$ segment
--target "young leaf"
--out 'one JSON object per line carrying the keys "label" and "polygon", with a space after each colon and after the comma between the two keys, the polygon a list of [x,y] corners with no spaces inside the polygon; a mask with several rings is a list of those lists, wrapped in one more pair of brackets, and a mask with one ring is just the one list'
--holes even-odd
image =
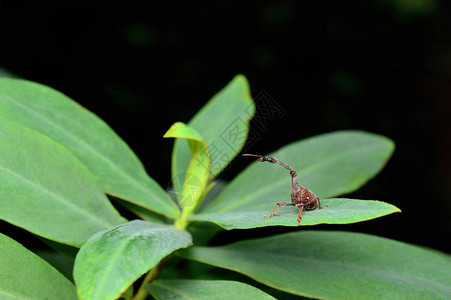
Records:
{"label": "young leaf", "polygon": [[[190,208],[191,212],[198,205],[198,201],[204,193],[208,183],[210,174],[210,158],[207,145],[198,132],[186,125],[180,122],[176,122],[164,135],[165,138],[176,138],[187,139],[191,154],[191,158],[184,179],[183,187],[179,199],[180,203],[183,208]],[[181,177],[179,173],[179,180]]]}
{"label": "young leaf", "polygon": [[148,176],[139,160],[122,139],[105,123],[95,115],[79,105],[63,94],[51,88],[35,83],[23,80],[3,78],[0,81],[0,117],[7,119],[20,125],[37,131],[62,144],[75,154],[99,179],[101,184],[106,192],[115,196],[172,218],[176,217],[179,213],[176,205],[170,199],[167,194],[153,179]]}
{"label": "young leaf", "polygon": [[153,223],[139,220],[135,220],[104,231],[98,232],[90,238],[80,250],[76,258],[74,269],[74,278],[76,283],[78,295],[81,299],[114,299],[123,293],[133,282],[150,269],[155,267],[161,259],[178,249],[189,247],[192,243],[191,237],[188,232],[176,229],[172,226]]}
{"label": "young leaf", "polygon": [[146,286],[146,288],[155,299],[235,299],[247,299],[251,300],[258,299],[276,299],[260,290],[250,285],[236,281],[214,280],[158,280]]}
{"label": "young leaf", "polygon": [[74,155],[61,145],[47,137],[36,132],[5,121],[0,119],[0,140],[2,144],[0,148],[0,218],[6,221],[45,238],[66,244],[79,247],[95,232],[126,222],[119,214],[110,203],[93,175]]}
{"label": "young leaf", "polygon": [[[382,136],[358,131],[339,131],[310,138],[290,144],[271,154],[290,166],[297,171],[301,185],[305,186],[315,193],[320,199],[333,197],[354,191],[373,177],[382,169],[394,150],[394,145],[392,141]],[[223,191],[217,199],[200,211],[204,213],[239,213],[243,211],[259,211],[263,209],[271,211],[275,204],[280,201],[291,202],[291,178],[289,172],[284,168],[278,165],[256,161],[233,180]]]}
{"label": "young leaf", "polygon": [[0,262],[0,298],[5,299],[77,299],[75,288],[71,282],[47,263],[15,241],[0,233],[0,251],[1,255]]}
{"label": "young leaf", "polygon": [[[360,222],[380,217],[397,212],[401,212],[397,207],[384,202],[372,200],[362,200],[339,198],[334,199],[327,199],[321,200],[321,205],[327,205],[327,207],[321,210],[317,209],[310,211],[304,210],[301,215],[302,219],[301,225],[334,224],[343,224]],[[240,211],[230,211],[214,213],[201,213],[188,217],[188,220],[205,221],[209,221],[217,224],[228,230],[233,229],[244,229],[260,227],[281,225],[286,226],[298,226],[297,218],[299,210],[295,207],[291,206],[281,207],[280,216],[274,216],[268,220],[264,218],[270,215],[272,208],[245,208]]]}
{"label": "young leaf", "polygon": [[[249,129],[249,123],[255,112],[255,105],[251,97],[248,83],[246,78],[242,75],[236,75],[230,83],[215,95],[210,100],[192,119],[188,124],[189,127],[194,129],[202,136],[208,147],[211,159],[211,176],[213,177],[219,174],[225,168],[241,149],[246,141]],[[172,161],[172,177],[177,179],[180,174],[185,174],[190,162],[190,152],[188,146],[184,140],[175,140]],[[182,186],[177,182],[173,182],[176,192],[181,192]]]}
{"label": "young leaf", "polygon": [[222,247],[196,247],[177,253],[186,258],[239,272],[271,287],[295,294],[313,298],[328,299],[359,299],[363,298],[376,299],[448,299],[451,294],[451,261],[450,256],[434,251],[379,237],[358,233],[314,231],[304,231],[239,242]]}

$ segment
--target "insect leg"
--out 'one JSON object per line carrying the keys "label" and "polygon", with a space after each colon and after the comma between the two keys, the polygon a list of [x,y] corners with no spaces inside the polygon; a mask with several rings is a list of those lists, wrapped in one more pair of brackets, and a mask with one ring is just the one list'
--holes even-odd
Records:
{"label": "insect leg", "polygon": [[303,207],[305,207],[301,204],[296,204],[296,207],[299,208],[299,211],[297,219],[298,223],[298,225],[299,227],[302,219],[301,214],[303,210]]}
{"label": "insect leg", "polygon": [[317,197],[318,204],[318,208],[321,209],[327,207],[327,205],[321,206],[320,201],[319,197],[318,199]]}
{"label": "insect leg", "polygon": [[[268,219],[273,217],[274,216],[278,216],[280,215],[280,207],[283,206],[287,206],[292,205],[294,204],[283,202],[278,202],[274,207],[272,211],[270,216],[269,217],[265,217],[265,219]],[[278,207],[278,213],[275,215],[274,214],[274,210],[275,212],[276,207]]]}

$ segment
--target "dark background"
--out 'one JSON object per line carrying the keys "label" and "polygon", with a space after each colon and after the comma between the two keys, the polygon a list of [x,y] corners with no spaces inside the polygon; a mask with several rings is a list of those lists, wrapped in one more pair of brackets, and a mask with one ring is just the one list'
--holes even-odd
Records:
{"label": "dark background", "polygon": [[[0,2],[0,68],[21,77],[48,85],[67,94],[102,118],[126,141],[142,160],[150,175],[164,187],[169,184],[172,141],[161,137],[174,121],[187,122],[213,95],[239,73],[247,76],[254,96],[265,90],[284,110],[285,114],[269,123],[265,134],[247,150],[252,153],[268,153],[296,140],[326,132],[343,129],[361,129],[385,135],[394,140],[397,146],[395,153],[384,170],[363,188],[349,196],[358,198],[383,200],[401,208],[403,213],[357,224],[337,226],[319,226],[314,228],[349,230],[372,233],[450,252],[451,223],[450,218],[451,149],[450,136],[451,20],[447,3],[430,0],[419,0],[322,2],[288,1],[240,2],[234,5],[227,1],[194,4],[140,1],[105,5],[98,3],[70,2],[48,5],[42,3]],[[250,161],[237,161],[219,177],[227,180],[233,178]],[[233,231],[223,234],[223,243],[238,236],[247,237],[251,231]],[[257,229],[260,234],[284,229]]]}

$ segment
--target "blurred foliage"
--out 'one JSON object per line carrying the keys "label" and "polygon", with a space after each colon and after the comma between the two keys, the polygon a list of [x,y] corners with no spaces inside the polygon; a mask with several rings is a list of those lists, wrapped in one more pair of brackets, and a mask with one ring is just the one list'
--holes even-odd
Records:
{"label": "blurred foliage", "polygon": [[411,21],[418,17],[427,17],[435,13],[438,7],[438,0],[397,0],[393,1],[385,0],[381,2],[392,10],[393,15],[400,20]]}

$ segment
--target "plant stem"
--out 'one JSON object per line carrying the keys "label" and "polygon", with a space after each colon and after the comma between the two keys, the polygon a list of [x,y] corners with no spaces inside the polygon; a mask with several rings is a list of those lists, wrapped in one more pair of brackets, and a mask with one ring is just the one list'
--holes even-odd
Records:
{"label": "plant stem", "polygon": [[188,207],[183,207],[181,214],[176,220],[174,224],[174,226],[178,229],[186,229],[188,225],[187,217],[193,214],[202,202],[206,195],[214,185],[216,183],[212,182],[204,189],[204,190],[202,194],[197,201],[196,205],[195,205]]}
{"label": "plant stem", "polygon": [[160,261],[160,264],[159,264],[149,271],[145,277],[133,299],[134,300],[144,300],[148,296],[148,292],[145,289],[145,285],[150,282],[154,280],[157,276],[159,272],[159,267],[161,263]]}
{"label": "plant stem", "polygon": [[175,221],[174,226],[174,227],[178,229],[182,229],[182,230],[186,228],[188,224],[187,219],[186,221],[187,216],[193,214],[184,209],[182,212],[181,216]]}
{"label": "plant stem", "polygon": [[[145,300],[149,293],[145,290],[145,285],[156,279],[157,276],[163,265],[167,260],[169,256],[160,261],[160,263],[147,273],[133,300]],[[187,217],[193,214],[199,203],[196,206],[183,208],[180,216],[175,220],[174,227],[178,229],[185,229],[188,225]],[[206,194],[211,188],[215,184],[210,184],[205,190],[198,201],[202,201]]]}

